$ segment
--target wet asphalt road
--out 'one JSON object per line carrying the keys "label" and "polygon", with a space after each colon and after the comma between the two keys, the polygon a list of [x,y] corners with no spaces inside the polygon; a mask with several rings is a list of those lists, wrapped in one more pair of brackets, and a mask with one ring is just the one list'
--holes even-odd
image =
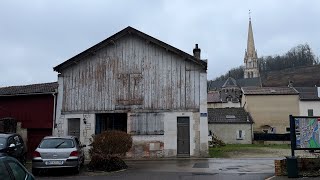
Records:
{"label": "wet asphalt road", "polygon": [[214,179],[221,180],[259,180],[265,179],[274,175],[274,158],[249,158],[245,159],[182,159],[149,161],[127,161],[129,168],[123,171],[110,173],[102,172],[87,172],[84,168],[79,175],[70,174],[68,171],[58,170],[46,173],[36,179],[44,179],[48,180],[53,179],[66,179],[93,180],[112,179],[121,180],[125,179],[132,180],[165,180],[169,179],[190,180],[210,180]]}

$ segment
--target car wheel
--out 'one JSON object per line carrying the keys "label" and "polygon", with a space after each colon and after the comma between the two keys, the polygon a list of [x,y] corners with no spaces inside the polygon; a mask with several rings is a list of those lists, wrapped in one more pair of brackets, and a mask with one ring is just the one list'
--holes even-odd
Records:
{"label": "car wheel", "polygon": [[36,176],[40,175],[39,174],[39,169],[32,168],[32,174]]}

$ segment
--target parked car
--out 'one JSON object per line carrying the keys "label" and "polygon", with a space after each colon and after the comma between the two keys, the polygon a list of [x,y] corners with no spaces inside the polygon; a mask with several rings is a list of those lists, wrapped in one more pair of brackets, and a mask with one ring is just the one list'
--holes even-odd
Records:
{"label": "parked car", "polygon": [[0,133],[0,152],[8,154],[8,155],[13,157],[20,161],[24,166],[26,162],[27,150],[26,146],[22,138],[19,134],[11,133]]}
{"label": "parked car", "polygon": [[32,166],[32,174],[37,175],[41,169],[64,168],[72,168],[75,173],[79,173],[81,167],[84,163],[85,158],[83,150],[84,145],[81,144],[77,137],[72,136],[60,137],[47,136],[43,138],[39,145],[33,153]]}
{"label": "parked car", "polygon": [[33,180],[35,179],[33,175],[16,159],[7,155],[8,154],[0,153],[0,179],[3,180]]}

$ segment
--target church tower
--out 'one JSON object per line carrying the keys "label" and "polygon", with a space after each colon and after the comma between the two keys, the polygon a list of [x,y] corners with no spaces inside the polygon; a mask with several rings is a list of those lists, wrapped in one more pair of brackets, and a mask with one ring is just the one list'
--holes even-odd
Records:
{"label": "church tower", "polygon": [[259,69],[258,65],[258,61],[257,52],[255,48],[253,34],[252,26],[251,21],[251,17],[249,17],[249,25],[248,32],[247,49],[245,50],[244,63],[244,78],[251,78],[260,77]]}

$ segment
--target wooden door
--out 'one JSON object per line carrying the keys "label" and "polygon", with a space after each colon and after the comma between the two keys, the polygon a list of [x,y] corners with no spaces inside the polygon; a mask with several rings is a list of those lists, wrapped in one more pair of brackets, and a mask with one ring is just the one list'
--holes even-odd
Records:
{"label": "wooden door", "polygon": [[79,138],[80,140],[80,118],[70,118],[72,119],[68,119],[68,135],[73,136],[75,136]]}
{"label": "wooden door", "polygon": [[182,157],[189,157],[190,155],[190,122],[189,117],[178,117],[177,120],[177,156]]}

